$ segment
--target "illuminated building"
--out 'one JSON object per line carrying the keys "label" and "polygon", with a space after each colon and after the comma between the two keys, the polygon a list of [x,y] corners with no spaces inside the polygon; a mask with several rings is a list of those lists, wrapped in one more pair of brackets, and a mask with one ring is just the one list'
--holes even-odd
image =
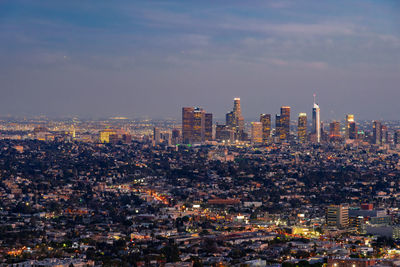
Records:
{"label": "illuminated building", "polygon": [[110,143],[110,136],[112,135],[116,135],[116,130],[110,129],[106,129],[99,132],[99,139],[101,143]]}
{"label": "illuminated building", "polygon": [[109,143],[116,144],[121,142],[126,144],[131,143],[131,135],[127,133],[123,130],[121,129],[117,129],[119,130],[114,130],[114,133],[110,134],[109,137]]}
{"label": "illuminated building", "polygon": [[341,136],[340,135],[340,122],[338,121],[334,121],[330,123],[329,128],[329,139],[332,141],[336,141],[340,140]]}
{"label": "illuminated building", "polygon": [[213,117],[211,113],[206,113],[205,116],[205,140],[208,141],[209,141],[213,139],[213,132],[212,134],[213,126]]}
{"label": "illuminated building", "polygon": [[153,138],[154,144],[156,144],[160,143],[161,138],[160,131],[157,127],[154,127],[153,130]]}
{"label": "illuminated building", "polygon": [[321,140],[321,129],[320,112],[320,108],[318,104],[316,104],[315,99],[315,93],[314,95],[314,102],[312,112],[312,132],[311,132],[314,136],[315,141],[319,143]]}
{"label": "illuminated building", "polygon": [[357,136],[358,132],[356,122],[355,123],[354,121],[349,123],[349,139],[353,140],[357,139]]}
{"label": "illuminated building", "polygon": [[345,118],[345,139],[350,139],[350,123],[354,122],[355,121],[354,119],[354,115],[352,114],[347,114]]}
{"label": "illuminated building", "polygon": [[396,145],[400,145],[400,130],[396,130],[394,134],[394,144]]}
{"label": "illuminated building", "polygon": [[205,112],[203,109],[195,107],[197,108],[194,109],[193,124],[193,136],[192,134],[193,139],[192,142],[197,143],[203,142],[205,137]]}
{"label": "illuminated building", "polygon": [[254,144],[262,144],[263,142],[263,138],[262,123],[260,122],[252,122],[251,125],[251,143]]}
{"label": "illuminated building", "polygon": [[344,228],[348,226],[349,222],[349,206],[346,204],[342,204],[340,205],[332,205],[328,206],[326,216],[326,221],[328,226],[335,226],[339,228]]}
{"label": "illuminated building", "polygon": [[229,142],[233,142],[234,140],[234,131],[229,127],[225,125],[218,125],[217,123],[216,128],[216,140],[221,141]]}
{"label": "illuminated building", "polygon": [[271,114],[261,114],[260,117],[260,121],[262,125],[262,129],[263,141],[264,144],[268,144],[269,142],[270,137],[271,133]]}
{"label": "illuminated building", "polygon": [[182,108],[182,135],[183,143],[188,144],[189,144],[192,142],[193,136],[193,132],[194,112],[194,108],[192,107],[186,107]]}
{"label": "illuminated building", "polygon": [[281,116],[277,114],[276,113],[275,120],[275,133],[276,141],[280,140],[281,132],[282,132],[281,121]]}
{"label": "illuminated building", "polygon": [[[182,110],[182,133],[183,143],[187,144],[204,142],[206,140],[212,140],[212,114],[208,113],[206,114],[204,110],[200,108],[196,107],[184,107]],[[209,138],[211,139],[206,139],[206,137]]]}
{"label": "illuminated building", "polygon": [[180,143],[180,131],[177,129],[173,129],[172,132],[172,143],[175,145]]}
{"label": "illuminated building", "polygon": [[388,129],[386,125],[382,125],[381,128],[381,144],[385,144],[389,142],[388,140],[389,138],[389,134]]}
{"label": "illuminated building", "polygon": [[306,113],[299,113],[298,120],[298,128],[297,126],[298,139],[300,143],[305,143],[307,139],[307,117]]}
{"label": "illuminated building", "polygon": [[382,141],[382,126],[380,121],[373,121],[373,144],[375,144],[380,145]]}
{"label": "illuminated building", "polygon": [[161,141],[168,145],[169,147],[172,143],[172,141],[171,134],[168,132],[163,132],[165,133],[161,133],[160,136]]}
{"label": "illuminated building", "polygon": [[242,115],[241,110],[240,98],[234,98],[234,104],[233,111],[230,112],[226,114],[226,125],[234,130],[235,134],[235,138],[241,140],[244,138],[244,120]]}
{"label": "illuminated building", "polygon": [[281,107],[280,124],[281,128],[280,137],[281,140],[288,140],[290,136],[290,107],[288,106],[283,106]]}

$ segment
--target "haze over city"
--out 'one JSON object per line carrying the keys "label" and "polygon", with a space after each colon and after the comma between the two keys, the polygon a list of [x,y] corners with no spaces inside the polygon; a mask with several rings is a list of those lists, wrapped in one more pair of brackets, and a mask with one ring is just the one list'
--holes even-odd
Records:
{"label": "haze over city", "polygon": [[261,113],[278,113],[281,105],[291,106],[294,114],[311,111],[313,93],[317,94],[323,120],[343,120],[345,113],[355,114],[358,119],[398,119],[400,92],[400,1],[351,1],[101,1],[47,1],[1,1],[0,6],[0,65],[1,91],[0,113],[4,115],[36,115],[97,117],[118,116],[136,117],[143,116],[180,118],[181,106],[200,106],[213,113],[215,117],[222,117],[231,107],[232,97],[241,97],[243,117],[256,118]]}

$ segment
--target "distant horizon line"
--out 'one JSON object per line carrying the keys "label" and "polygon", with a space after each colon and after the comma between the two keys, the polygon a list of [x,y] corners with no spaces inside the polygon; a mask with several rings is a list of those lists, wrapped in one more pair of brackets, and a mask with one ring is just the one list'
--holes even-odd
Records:
{"label": "distant horizon line", "polygon": [[[132,120],[149,120],[153,121],[158,120],[163,120],[168,121],[168,120],[181,122],[181,117],[176,117],[168,116],[162,117],[146,115],[134,116],[120,116],[122,115],[115,116],[100,116],[78,115],[47,115],[43,114],[37,115],[29,114],[31,115],[14,115],[9,114],[5,115],[0,115],[0,120],[9,119],[15,119],[19,120],[28,119],[30,120],[35,119],[63,120],[72,120],[76,119],[83,120],[95,120],[99,121],[104,120],[127,121]],[[375,121],[373,120],[382,121],[394,121],[392,122],[400,121],[400,119],[382,119],[355,119],[355,121]],[[244,117],[245,122],[251,122],[258,121],[260,117]],[[225,121],[225,117],[213,117],[213,122]],[[320,121],[345,121],[345,115],[341,120],[330,118],[322,120]],[[291,118],[291,121],[297,121],[298,115]],[[274,113],[259,113],[262,114],[267,114],[274,115]],[[306,112],[307,118],[310,116]],[[347,114],[353,114],[352,112]]]}

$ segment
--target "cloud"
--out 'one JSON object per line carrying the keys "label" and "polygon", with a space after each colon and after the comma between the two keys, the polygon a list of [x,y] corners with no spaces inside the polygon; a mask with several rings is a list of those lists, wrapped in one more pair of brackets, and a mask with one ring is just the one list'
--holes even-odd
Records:
{"label": "cloud", "polygon": [[344,24],[326,23],[328,22],[320,23],[307,24],[301,23],[297,23],[271,24],[264,21],[250,21],[246,20],[246,21],[237,22],[233,23],[224,23],[219,25],[222,29],[262,33],[266,34],[271,33],[279,35],[300,35],[304,36],[321,35],[350,35],[354,33],[356,29],[355,25],[351,24]]}

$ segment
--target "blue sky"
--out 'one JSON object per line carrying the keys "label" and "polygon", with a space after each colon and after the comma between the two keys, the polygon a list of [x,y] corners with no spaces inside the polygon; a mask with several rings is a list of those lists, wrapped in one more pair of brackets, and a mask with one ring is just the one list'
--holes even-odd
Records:
{"label": "blue sky", "polygon": [[53,0],[33,1],[3,0],[0,4],[0,69],[1,87],[0,114],[30,114],[104,116],[122,115],[126,116],[179,117],[182,106],[201,106],[221,118],[231,108],[234,97],[241,97],[245,118],[257,117],[259,113],[278,113],[281,104],[293,107],[293,118],[300,112],[310,113],[312,105],[312,94],[316,92],[323,119],[343,119],[345,113],[354,113],[359,119],[399,119],[400,107],[400,1],[344,0],[231,1],[61,1]]}

